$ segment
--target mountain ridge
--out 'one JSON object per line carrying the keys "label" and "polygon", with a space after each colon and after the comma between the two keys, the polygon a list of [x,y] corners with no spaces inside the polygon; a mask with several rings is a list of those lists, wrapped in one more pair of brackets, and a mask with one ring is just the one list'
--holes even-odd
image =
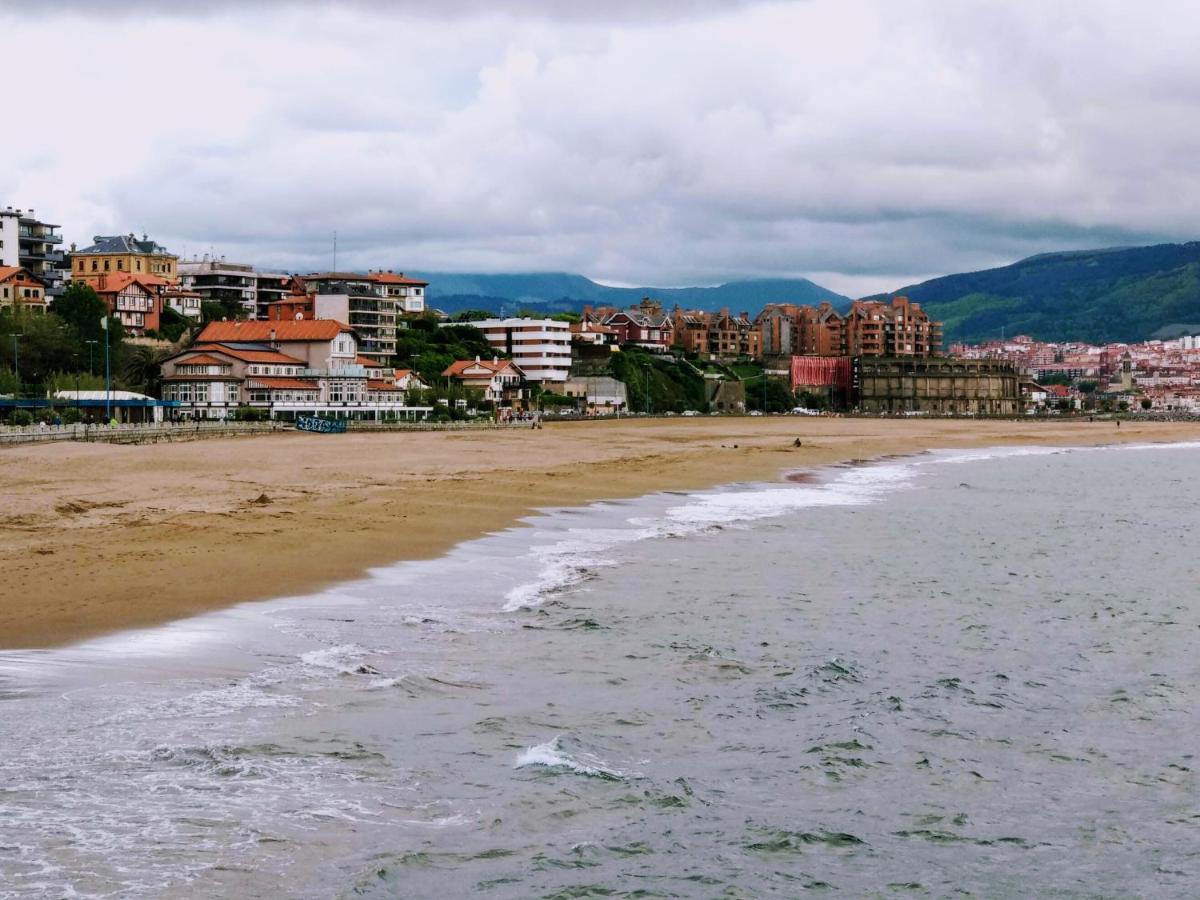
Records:
{"label": "mountain ridge", "polygon": [[[851,299],[804,278],[768,279],[744,279],[713,286],[667,287],[619,287],[600,284],[582,275],[560,272],[498,274],[464,273],[410,272],[411,276],[430,282],[427,295],[431,305],[452,313],[469,308],[488,309],[499,313],[501,305],[547,312],[576,311],[583,305],[629,306],[648,296],[661,301],[666,309],[676,305],[715,312],[726,306],[733,312],[756,312],[769,301],[816,305],[827,300],[844,311]],[[477,298],[479,304],[472,307],[470,298]]]}
{"label": "mountain ridge", "polygon": [[1037,254],[1005,266],[942,276],[890,292],[887,297],[904,295],[917,302],[933,317],[944,322],[947,341],[981,341],[1024,332],[1037,339],[1063,341],[1077,340],[1095,343],[1134,342],[1187,327],[1187,323],[1200,322],[1200,241],[1132,247],[1114,247]]}

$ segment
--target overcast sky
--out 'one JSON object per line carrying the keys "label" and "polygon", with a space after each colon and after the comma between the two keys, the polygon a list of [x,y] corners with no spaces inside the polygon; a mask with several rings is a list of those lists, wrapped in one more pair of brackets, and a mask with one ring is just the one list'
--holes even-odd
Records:
{"label": "overcast sky", "polygon": [[608,282],[658,286],[714,283],[743,277],[803,275],[850,295],[892,289],[928,276],[1004,263],[1042,251],[1200,237],[1200,52],[1200,7],[1193,2],[850,1],[828,2],[457,0],[441,3],[190,0],[55,3],[0,3],[8,75],[0,81],[10,124],[0,145],[0,204],[34,208],[82,245],[95,233],[146,232],[182,255],[214,251],[236,260],[300,271],[329,267],[336,229],[339,267],[501,272],[567,270]]}

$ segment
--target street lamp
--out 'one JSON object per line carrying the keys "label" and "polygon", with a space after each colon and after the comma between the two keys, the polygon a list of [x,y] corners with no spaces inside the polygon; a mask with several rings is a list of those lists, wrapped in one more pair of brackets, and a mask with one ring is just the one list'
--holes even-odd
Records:
{"label": "street lamp", "polygon": [[109,328],[110,324],[109,316],[106,314],[100,322],[105,333],[105,418],[106,425],[112,422],[111,413],[111,378]]}
{"label": "street lamp", "polygon": [[11,335],[13,346],[13,361],[15,382],[14,397],[19,400],[21,385],[19,371],[19,356],[18,339],[24,336],[22,333],[15,333]]}
{"label": "street lamp", "polygon": [[93,346],[99,342],[96,340],[87,340],[84,342],[88,345],[89,363],[89,376],[94,376],[93,361]]}

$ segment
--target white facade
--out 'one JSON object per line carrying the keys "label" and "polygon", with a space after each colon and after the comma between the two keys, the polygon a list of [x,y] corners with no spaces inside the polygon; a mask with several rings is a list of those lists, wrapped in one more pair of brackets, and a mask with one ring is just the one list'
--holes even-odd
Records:
{"label": "white facade", "polygon": [[483,332],[494,349],[509,354],[528,380],[539,382],[565,382],[569,376],[571,364],[571,336],[569,323],[546,319],[487,319],[471,323]]}
{"label": "white facade", "polygon": [[14,267],[19,265],[19,214],[10,208],[6,210],[0,210],[0,267]]}

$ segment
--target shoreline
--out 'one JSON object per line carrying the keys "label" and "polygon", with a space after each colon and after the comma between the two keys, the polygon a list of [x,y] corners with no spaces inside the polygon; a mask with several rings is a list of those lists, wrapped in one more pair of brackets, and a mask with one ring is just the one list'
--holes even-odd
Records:
{"label": "shoreline", "polygon": [[0,516],[0,650],[53,647],[132,628],[146,627],[247,602],[303,594],[363,576],[371,567],[440,556],[463,542],[513,526],[539,509],[642,496],[662,490],[701,490],[739,481],[783,481],[788,471],[930,450],[1015,445],[1089,446],[1120,443],[1164,443],[1200,439],[1200,423],[1104,423],[1037,421],[936,421],[750,417],[552,423],[540,431],[322,435],[284,434],[153,445],[61,444],[9,448],[0,453],[0,482],[6,502]]}

